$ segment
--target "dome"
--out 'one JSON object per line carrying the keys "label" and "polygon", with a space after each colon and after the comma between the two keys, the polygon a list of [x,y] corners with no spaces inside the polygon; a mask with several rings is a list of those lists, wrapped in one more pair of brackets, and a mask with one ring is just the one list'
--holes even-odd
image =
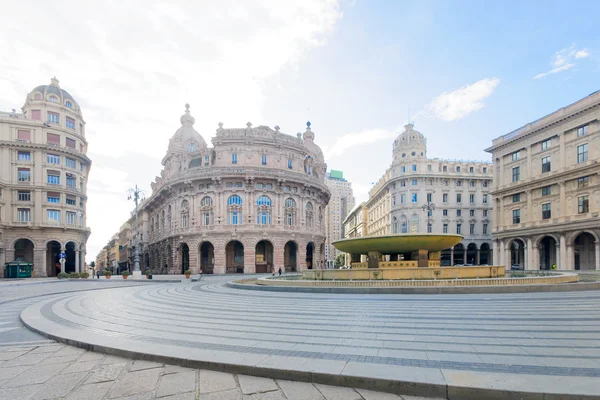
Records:
{"label": "dome", "polygon": [[208,147],[202,136],[193,128],[195,121],[194,117],[190,113],[190,104],[185,104],[186,109],[184,114],[179,118],[182,126],[178,129],[170,140],[169,147],[169,151],[176,150],[183,150],[192,152]]}
{"label": "dome", "polygon": [[[59,84],[59,80],[54,77],[49,85],[41,85],[34,88],[30,93],[28,99],[33,100],[41,100],[50,101],[50,99],[53,95],[57,98],[56,102],[66,106],[68,102],[72,103],[70,107],[75,109],[79,107],[78,103],[75,100],[66,90],[60,88]],[[36,98],[36,94],[40,94],[40,98]]]}
{"label": "dome", "polygon": [[427,140],[423,134],[413,129],[415,124],[409,123],[404,126],[405,131],[396,138],[393,145],[394,159],[398,161],[402,159],[413,157],[426,157]]}

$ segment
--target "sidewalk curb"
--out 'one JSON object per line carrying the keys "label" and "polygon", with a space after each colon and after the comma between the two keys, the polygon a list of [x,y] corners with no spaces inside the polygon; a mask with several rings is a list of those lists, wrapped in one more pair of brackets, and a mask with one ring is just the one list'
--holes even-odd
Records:
{"label": "sidewalk curb", "polygon": [[502,286],[465,286],[443,287],[345,287],[321,286],[317,287],[303,286],[250,285],[237,283],[234,281],[225,283],[226,286],[236,289],[278,292],[317,293],[344,294],[468,294],[499,293],[523,293],[546,292],[564,292],[575,291],[596,290],[600,289],[600,282],[585,282],[558,284],[534,285]]}

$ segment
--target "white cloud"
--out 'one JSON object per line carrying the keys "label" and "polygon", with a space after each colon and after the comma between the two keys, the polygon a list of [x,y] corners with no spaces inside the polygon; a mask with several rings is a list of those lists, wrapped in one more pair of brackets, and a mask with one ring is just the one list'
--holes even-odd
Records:
{"label": "white cloud", "polygon": [[[247,121],[263,123],[263,82],[288,66],[294,66],[312,48],[323,45],[342,15],[337,0],[257,0],[241,2],[236,0],[149,2],[143,0],[99,2],[90,8],[86,2],[72,0],[55,0],[50,7],[33,0],[4,4],[0,19],[4,35],[0,35],[0,46],[9,57],[0,57],[0,109],[20,108],[27,92],[37,85],[48,84],[52,76],[58,76],[62,87],[70,92],[80,104],[85,118],[90,151],[97,155],[127,158],[128,165],[116,171],[93,162],[89,184],[88,221],[93,233],[88,242],[88,260],[92,259],[122,223],[127,204],[117,200],[126,195],[121,190],[134,184],[148,185],[154,176],[149,170],[134,183],[131,176],[121,171],[140,169],[136,152],[153,157],[158,165],[167,148],[168,140],[179,126],[179,118],[187,101],[196,120],[195,127],[209,143],[220,120],[230,127],[244,126]],[[59,15],[66,23],[48,24],[48,14]],[[111,204],[110,218],[105,217],[107,204]]]}
{"label": "white cloud", "polygon": [[570,47],[566,48],[560,50],[554,54],[550,63],[550,66],[555,67],[550,70],[546,72],[535,75],[533,79],[538,79],[543,78],[549,75],[559,73],[570,69],[575,67],[574,60],[582,59],[588,57],[590,54],[587,49],[582,49],[580,50],[576,49],[576,44],[572,44]]}
{"label": "white cloud", "polygon": [[344,135],[338,139],[336,141],[332,146],[324,147],[323,150],[325,159],[330,159],[336,156],[340,156],[347,150],[353,147],[358,146],[371,144],[383,140],[391,139],[398,135],[396,131],[381,129],[372,129],[361,132],[355,133],[349,133]]}
{"label": "white cloud", "polygon": [[586,49],[582,49],[584,50],[580,50],[575,53],[575,59],[580,59],[588,57],[590,54],[588,50]]}
{"label": "white cloud", "polygon": [[535,76],[534,79],[537,79],[542,78],[548,75],[558,73],[569,69],[575,66],[574,64],[567,64],[560,67],[555,68],[545,73],[542,73]]}
{"label": "white cloud", "polygon": [[484,107],[483,100],[491,95],[496,87],[501,81],[497,78],[486,78],[469,85],[464,86],[451,92],[445,92],[434,98],[425,108],[437,118],[447,121],[454,121],[465,117],[471,113]]}

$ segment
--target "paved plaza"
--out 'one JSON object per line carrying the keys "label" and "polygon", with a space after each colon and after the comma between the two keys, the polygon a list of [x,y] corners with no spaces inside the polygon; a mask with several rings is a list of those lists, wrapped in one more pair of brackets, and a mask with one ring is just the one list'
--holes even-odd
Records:
{"label": "paved plaza", "polygon": [[[76,292],[151,284],[147,282],[114,280],[84,281],[62,281],[47,279],[18,281],[0,281],[0,400],[40,399],[121,400],[167,399],[176,400],[198,399],[207,400],[290,400],[294,399],[355,400],[417,399],[409,396],[402,397],[382,392],[292,381],[278,380],[182,367],[97,353],[58,343],[26,328],[21,322],[19,315],[23,309],[44,299],[55,300]],[[163,277],[168,281],[174,277]]]}
{"label": "paved plaza", "polygon": [[[45,299],[27,308],[21,318],[35,329],[69,342],[116,354],[181,364],[189,367],[221,370],[236,374],[261,376],[276,379],[315,382],[409,395],[445,398],[554,398],[548,394],[561,395],[555,398],[600,398],[600,291],[551,293],[455,295],[358,295],[267,292],[233,289],[225,284],[234,277],[207,277],[200,282],[149,285],[66,295]],[[324,393],[297,398],[321,399]]]}

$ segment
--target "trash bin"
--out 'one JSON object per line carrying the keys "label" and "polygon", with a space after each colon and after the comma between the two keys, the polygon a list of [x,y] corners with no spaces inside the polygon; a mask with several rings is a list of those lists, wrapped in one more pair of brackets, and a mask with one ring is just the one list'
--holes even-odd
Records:
{"label": "trash bin", "polygon": [[152,274],[149,274],[148,277],[148,279],[152,279]]}

